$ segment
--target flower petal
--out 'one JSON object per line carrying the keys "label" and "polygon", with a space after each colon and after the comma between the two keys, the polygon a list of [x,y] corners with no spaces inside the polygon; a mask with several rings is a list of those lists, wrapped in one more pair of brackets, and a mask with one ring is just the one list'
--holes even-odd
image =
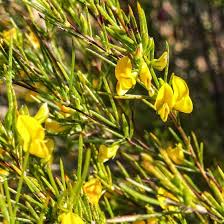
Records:
{"label": "flower petal", "polygon": [[160,110],[164,103],[167,103],[167,105],[171,110],[174,104],[174,98],[173,91],[169,84],[165,83],[164,83],[159,90],[158,93],[155,104],[155,107],[157,111]]}
{"label": "flower petal", "polygon": [[23,141],[24,145],[24,151],[27,151],[29,147],[30,142],[31,142],[34,140],[40,140],[40,141],[44,140],[45,135],[44,130],[40,123],[34,118],[28,115],[19,115],[17,119],[16,127],[18,132],[20,136]]}
{"label": "flower petal", "polygon": [[154,59],[152,63],[153,68],[154,68],[159,71],[161,71],[167,66],[168,58],[168,54],[166,50],[158,59]]}
{"label": "flower petal", "polygon": [[166,122],[168,118],[169,112],[170,114],[170,109],[167,103],[165,103],[158,112],[158,113],[160,116],[163,122]]}
{"label": "flower petal", "polygon": [[173,162],[179,165],[183,164],[184,160],[184,153],[183,148],[181,143],[179,143],[175,146],[177,147],[172,148],[174,147],[168,147],[166,150],[168,155]]}
{"label": "flower petal", "polygon": [[187,113],[191,113],[193,109],[193,104],[191,99],[189,96],[189,90],[187,84],[183,79],[179,77],[174,75],[172,79],[172,83],[174,94],[175,103],[174,108],[175,109],[181,112]]}
{"label": "flower petal", "polygon": [[84,224],[84,222],[77,214],[70,212],[66,213],[64,213],[60,216],[61,222],[61,224]]}
{"label": "flower petal", "polygon": [[29,151],[30,153],[31,154],[36,156],[40,158],[50,158],[48,157],[52,154],[51,153],[46,144],[45,145],[45,141],[35,140],[31,142]]}
{"label": "flower petal", "polygon": [[116,91],[119,96],[121,96],[125,94],[129,89],[123,89],[121,84],[118,80],[116,87]]}
{"label": "flower petal", "polygon": [[126,78],[130,76],[132,71],[132,67],[131,60],[130,61],[129,57],[125,56],[118,60],[117,64],[115,68],[115,75],[117,79],[118,80],[123,77]]}
{"label": "flower petal", "polygon": [[121,78],[117,83],[116,90],[118,95],[123,95],[130,89],[135,85],[136,81],[134,78]]}
{"label": "flower petal", "polygon": [[90,180],[84,184],[83,189],[85,193],[86,194],[89,201],[93,204],[97,205],[102,193],[102,186],[100,180],[99,180],[95,178],[94,178]]}
{"label": "flower petal", "polygon": [[44,103],[44,105],[43,103],[34,117],[38,122],[42,123],[48,118],[49,112],[48,106],[47,103]]}
{"label": "flower petal", "polygon": [[174,97],[176,101],[177,101],[184,97],[189,95],[189,90],[187,85],[185,81],[181,78],[175,75],[173,75],[172,80],[172,85],[174,93]]}
{"label": "flower petal", "polygon": [[142,64],[139,72],[139,76],[142,83],[143,81],[143,83],[147,89],[148,90],[150,89],[151,85],[151,81],[152,77],[148,67],[146,63],[144,62],[146,61],[142,61]]}
{"label": "flower petal", "polygon": [[100,145],[99,149],[98,160],[100,162],[105,162],[109,160],[110,159],[115,157],[118,149],[119,147],[119,145],[114,145],[108,146],[104,145]]}
{"label": "flower petal", "polygon": [[186,113],[191,113],[193,110],[193,104],[191,98],[188,96],[187,96],[183,98],[182,99],[175,103],[174,108],[175,109],[181,112]]}

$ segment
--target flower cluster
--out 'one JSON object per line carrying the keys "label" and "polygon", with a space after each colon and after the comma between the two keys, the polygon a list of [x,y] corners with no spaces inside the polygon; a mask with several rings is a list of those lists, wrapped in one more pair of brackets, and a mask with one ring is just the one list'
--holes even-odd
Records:
{"label": "flower cluster", "polygon": [[[163,81],[158,91],[154,106],[156,111],[157,111],[163,121],[166,122],[171,111],[174,110],[186,113],[191,113],[193,109],[193,104],[189,95],[189,90],[187,85],[185,81],[181,78],[175,75],[172,75],[171,85],[168,83]],[[148,67],[148,66],[143,58],[140,53],[138,68],[138,72],[133,71],[131,59],[127,55],[118,60],[115,70],[115,76],[117,80],[117,84],[116,89],[118,95],[124,95],[127,91],[135,86],[137,78],[139,78],[139,80],[150,93],[152,76]],[[156,70],[161,71],[167,66],[168,60],[168,54],[166,51],[157,59],[153,59],[151,62],[151,66]]]}
{"label": "flower cluster", "polygon": [[[118,95],[124,95],[127,91],[135,86],[137,78],[139,77],[140,82],[144,85],[147,90],[150,90],[151,84],[152,76],[149,69],[147,64],[141,55],[141,53],[137,53],[139,59],[138,72],[134,71],[133,72],[133,68],[131,60],[128,56],[125,56],[119,59],[115,68],[115,76],[117,80],[117,84],[116,89]],[[164,52],[158,59],[154,59],[151,63],[152,67],[159,71],[161,71],[166,67],[167,63],[167,52]]]}

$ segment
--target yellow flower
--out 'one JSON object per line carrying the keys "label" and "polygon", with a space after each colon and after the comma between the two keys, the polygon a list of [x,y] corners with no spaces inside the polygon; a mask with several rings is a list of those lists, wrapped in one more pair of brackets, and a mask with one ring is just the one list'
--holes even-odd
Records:
{"label": "yellow flower", "polygon": [[153,68],[154,68],[159,71],[161,71],[167,66],[168,58],[168,53],[165,51],[158,59],[154,59],[152,62],[152,64]]}
{"label": "yellow flower", "polygon": [[169,84],[164,82],[160,89],[159,89],[157,97],[154,105],[156,110],[160,116],[163,121],[166,122],[169,114],[172,109],[174,109],[181,112],[187,113],[191,113],[193,109],[193,104],[189,95],[189,90],[187,85],[185,81],[181,78],[177,76],[173,75],[172,82],[172,84],[173,90]]}
{"label": "yellow flower", "polygon": [[104,145],[100,145],[99,150],[98,158],[99,162],[105,162],[109,160],[110,159],[115,157],[118,149],[119,147],[119,145],[114,145],[108,146]]}
{"label": "yellow flower", "polygon": [[147,90],[149,90],[151,86],[151,81],[152,77],[148,67],[145,61],[143,59],[141,65],[139,72],[139,77],[141,81],[145,86]]}
{"label": "yellow flower", "polygon": [[116,90],[118,95],[123,95],[136,84],[136,77],[134,73],[132,73],[132,67],[131,60],[126,56],[118,60],[117,64],[115,68],[115,76],[118,81],[117,83]]}
{"label": "yellow flower", "polygon": [[187,85],[185,81],[181,78],[177,76],[173,75],[172,81],[172,85],[174,93],[174,98],[175,102],[174,109],[175,109],[181,112],[187,113],[191,113],[193,109],[193,104],[190,97],[189,96],[189,90]]}
{"label": "yellow flower", "polygon": [[91,203],[95,205],[97,205],[102,193],[102,186],[100,180],[99,180],[95,178],[91,179],[87,182],[84,184],[83,189],[83,190],[87,197],[90,202]]}
{"label": "yellow flower", "polygon": [[58,218],[61,220],[61,224],[84,224],[84,222],[77,214],[70,212],[66,213],[64,213]]}
{"label": "yellow flower", "polygon": [[166,149],[168,155],[173,162],[179,165],[181,165],[183,163],[184,159],[184,154],[183,150],[182,145],[183,144],[179,143],[175,146],[177,147],[172,148],[174,147],[168,147],[167,150]]}
{"label": "yellow flower", "polygon": [[31,115],[19,115],[17,119],[16,126],[18,132],[23,142],[23,149],[26,153],[27,150],[31,154],[41,158],[50,159],[53,149],[53,145],[51,140],[49,140],[45,139],[45,131],[43,127],[41,126],[41,122],[46,119],[47,115],[45,113],[47,112],[42,108],[46,106],[44,104],[40,109],[36,115],[39,120],[38,120],[34,117],[29,116]]}
{"label": "yellow flower", "polygon": [[165,83],[164,83],[159,90],[158,93],[155,104],[155,108],[158,113],[163,121],[166,122],[169,114],[174,105],[174,100],[173,91],[169,84]]}

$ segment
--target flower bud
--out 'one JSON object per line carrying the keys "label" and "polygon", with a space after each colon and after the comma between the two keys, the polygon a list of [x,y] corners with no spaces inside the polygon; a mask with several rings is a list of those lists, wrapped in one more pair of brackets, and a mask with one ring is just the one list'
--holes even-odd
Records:
{"label": "flower bud", "polygon": [[167,66],[168,60],[168,53],[166,51],[157,59],[153,59],[152,64],[153,68],[159,71],[161,71]]}
{"label": "flower bud", "polygon": [[175,146],[177,147],[171,148],[173,147],[168,147],[167,150],[166,150],[169,157],[173,162],[179,165],[181,165],[184,161],[184,155],[183,148],[181,143],[179,143]]}
{"label": "flower bud", "polygon": [[109,160],[110,159],[115,157],[118,149],[119,147],[120,146],[116,144],[116,145],[107,146],[105,145],[100,145],[98,157],[98,161],[103,163]]}

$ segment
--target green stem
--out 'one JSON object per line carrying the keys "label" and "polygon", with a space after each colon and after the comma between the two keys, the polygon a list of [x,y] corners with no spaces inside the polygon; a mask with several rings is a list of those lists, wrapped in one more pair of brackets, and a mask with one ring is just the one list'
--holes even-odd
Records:
{"label": "green stem", "polygon": [[9,190],[8,181],[9,180],[5,180],[4,183],[4,188],[6,196],[9,213],[10,218],[13,214],[12,206],[10,194]]}
{"label": "green stem", "polygon": [[18,207],[18,204],[21,194],[22,187],[24,179],[24,175],[26,170],[29,158],[29,150],[25,153],[24,164],[23,162],[21,177],[20,177],[18,185],[17,190],[15,201],[15,205],[13,214],[11,222],[11,224],[14,224],[16,219],[16,215]]}
{"label": "green stem", "polygon": [[70,202],[69,209],[71,212],[72,208],[76,207],[76,205],[77,205],[80,192],[82,185],[86,178],[88,173],[89,167],[91,156],[91,150],[89,147],[86,152],[85,162],[82,175],[80,180],[79,180],[75,183],[74,183],[70,198]]}
{"label": "green stem", "polygon": [[81,179],[82,167],[82,163],[83,157],[82,159],[83,151],[83,139],[82,132],[79,136],[79,140],[78,151],[78,161],[77,176],[79,181]]}

